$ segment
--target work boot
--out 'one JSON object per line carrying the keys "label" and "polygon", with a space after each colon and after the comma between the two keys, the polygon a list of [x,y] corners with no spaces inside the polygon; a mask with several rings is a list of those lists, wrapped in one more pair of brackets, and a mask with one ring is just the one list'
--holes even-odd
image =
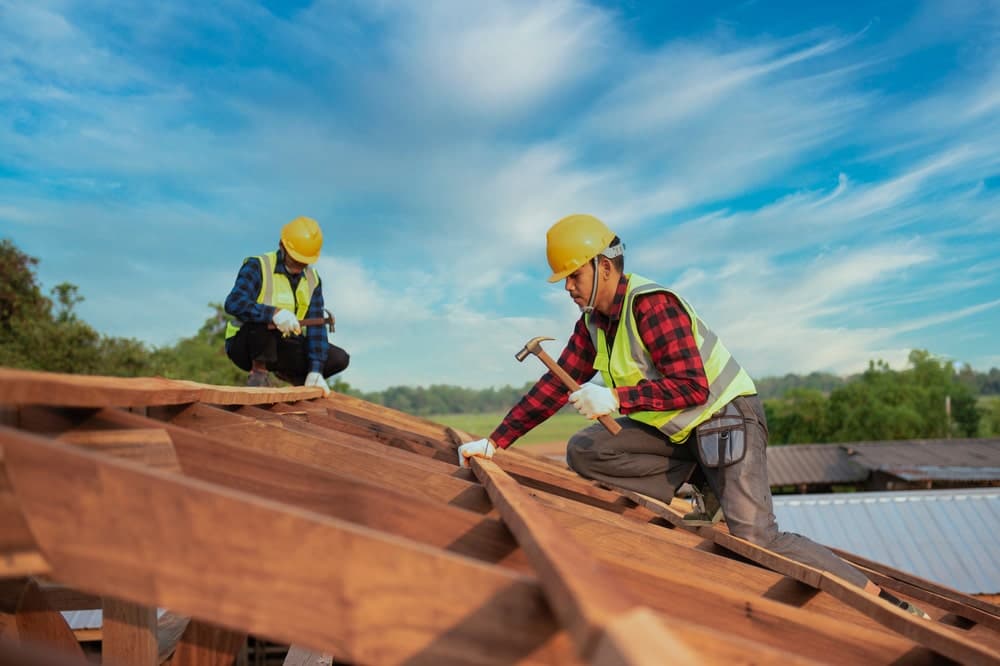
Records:
{"label": "work boot", "polygon": [[712,526],[724,517],[721,504],[712,489],[707,485],[702,488],[693,485],[693,493],[691,497],[692,511],[682,517],[684,524],[690,526]]}
{"label": "work boot", "polygon": [[267,370],[257,370],[255,369],[249,373],[247,381],[247,387],[270,387],[271,385],[268,372]]}

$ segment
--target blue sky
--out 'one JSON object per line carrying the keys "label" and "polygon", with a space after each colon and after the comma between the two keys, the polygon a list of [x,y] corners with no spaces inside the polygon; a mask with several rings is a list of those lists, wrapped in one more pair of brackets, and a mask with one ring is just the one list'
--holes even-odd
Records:
{"label": "blue sky", "polygon": [[910,349],[921,348],[982,370],[1000,363],[1000,3],[994,1],[812,3],[790,2],[464,2],[157,2],[0,0],[0,234],[39,259],[43,288],[73,281],[85,297],[79,314],[100,331],[163,346],[193,333],[229,291],[242,257],[273,249],[282,223],[300,214],[316,217],[327,235],[319,267],[338,326],[332,340],[353,354],[345,380],[368,391],[396,384],[516,385],[540,375],[540,364],[518,364],[512,356],[531,336],[549,335],[554,356],[564,344],[578,312],[561,287],[545,283],[544,231],[572,211],[599,215],[627,242],[626,267],[678,289],[755,376],[819,370],[849,373],[880,357],[901,368]]}

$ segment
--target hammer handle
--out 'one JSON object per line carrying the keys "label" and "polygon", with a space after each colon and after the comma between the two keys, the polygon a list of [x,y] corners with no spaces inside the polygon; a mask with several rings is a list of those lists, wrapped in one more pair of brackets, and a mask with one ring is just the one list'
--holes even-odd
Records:
{"label": "hammer handle", "polygon": [[[567,386],[570,390],[575,392],[582,387],[543,350],[538,350],[537,355],[546,367]],[[597,420],[613,435],[617,435],[621,430],[621,426],[609,415],[602,415]]]}
{"label": "hammer handle", "polygon": [[[327,320],[323,318],[308,318],[306,319],[299,320],[300,326],[321,326],[326,324]],[[272,323],[268,323],[268,329],[276,329],[277,327]]]}

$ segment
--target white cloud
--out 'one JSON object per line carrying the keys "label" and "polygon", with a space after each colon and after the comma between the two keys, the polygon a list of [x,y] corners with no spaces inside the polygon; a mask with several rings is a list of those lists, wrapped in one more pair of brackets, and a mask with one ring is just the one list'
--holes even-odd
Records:
{"label": "white cloud", "polygon": [[[905,45],[880,43],[885,30],[846,38],[825,29],[788,37],[677,37],[654,47],[640,41],[617,14],[582,2],[533,3],[514,0],[483,5],[457,2],[398,3],[320,2],[282,19],[253,3],[169,4],[140,9],[127,3],[0,4],[0,34],[0,152],[22,177],[0,180],[0,222],[28,252],[41,257],[45,284],[69,280],[82,286],[84,315],[102,331],[165,343],[192,333],[207,315],[205,303],[224,299],[242,257],[271,249],[281,223],[302,212],[320,218],[329,242],[320,267],[339,326],[334,338],[354,355],[347,379],[367,389],[398,383],[517,384],[540,373],[511,359],[522,343],[535,335],[567,336],[578,313],[560,288],[547,285],[543,240],[548,225],[569,212],[595,212],[626,238],[630,268],[675,283],[755,373],[862,368],[871,357],[904,358],[909,345],[946,346],[949,338],[930,334],[934,321],[995,321],[988,290],[996,284],[1000,207],[995,185],[1000,165],[999,69],[987,50],[924,90],[882,90],[876,77],[906,58]],[[936,44],[928,18],[906,30]],[[945,23],[973,31],[968,16],[948,14]]]}

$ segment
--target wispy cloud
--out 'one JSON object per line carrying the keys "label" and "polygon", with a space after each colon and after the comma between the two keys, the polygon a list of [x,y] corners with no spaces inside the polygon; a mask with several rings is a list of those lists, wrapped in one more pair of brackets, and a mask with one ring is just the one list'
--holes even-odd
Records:
{"label": "wispy cloud", "polygon": [[[863,368],[872,356],[902,361],[911,345],[982,363],[995,356],[988,338],[959,347],[936,321],[974,330],[1000,323],[994,304],[1000,248],[1000,68],[996,64],[997,7],[973,2],[952,10],[931,2],[911,16],[868,17],[858,26],[804,25],[783,35],[749,23],[725,34],[672,35],[667,21],[652,40],[640,40],[621,12],[586,2],[403,3],[315,2],[277,15],[257,3],[229,0],[223,4],[91,2],[0,3],[0,231],[40,258],[44,282],[76,281],[87,298],[80,311],[102,330],[163,344],[197,330],[209,301],[223,300],[242,258],[273,248],[282,222],[309,213],[322,221],[328,241],[320,268],[339,327],[335,339],[354,354],[347,380],[366,388],[447,381],[470,385],[516,384],[538,373],[510,358],[529,336],[568,334],[577,311],[559,287],[545,284],[544,230],[559,217],[578,210],[600,215],[627,240],[629,267],[677,286],[756,374]],[[926,48],[951,49],[956,61],[927,68]]]}

